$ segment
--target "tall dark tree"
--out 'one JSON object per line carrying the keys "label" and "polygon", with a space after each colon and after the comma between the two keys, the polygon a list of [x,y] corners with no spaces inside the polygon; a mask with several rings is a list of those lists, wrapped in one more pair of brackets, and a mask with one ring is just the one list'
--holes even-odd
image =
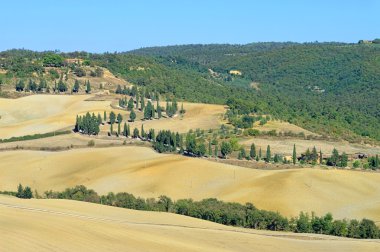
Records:
{"label": "tall dark tree", "polygon": [[136,127],[133,132],[133,138],[139,138],[139,131]]}
{"label": "tall dark tree", "polygon": [[134,122],[136,118],[136,114],[133,109],[132,109],[130,113],[130,121],[133,122]]}
{"label": "tall dark tree", "polygon": [[111,124],[115,123],[116,117],[115,113],[112,111],[110,113],[110,124],[113,125]]}
{"label": "tall dark tree", "polygon": [[254,143],[252,143],[250,147],[250,156],[253,160],[256,156],[256,147]]}
{"label": "tall dark tree", "polygon": [[86,91],[86,93],[89,93],[87,94],[91,93],[91,85],[89,80],[87,80]]}
{"label": "tall dark tree", "polygon": [[123,119],[122,115],[119,113],[118,112],[117,119],[118,123],[121,123]]}
{"label": "tall dark tree", "polygon": [[266,160],[265,158],[266,162],[270,162],[271,160],[271,154],[270,145],[267,146],[266,155]]}
{"label": "tall dark tree", "polygon": [[297,160],[296,148],[295,143],[293,147],[292,160],[293,164],[296,164]]}
{"label": "tall dark tree", "polygon": [[131,97],[128,102],[127,109],[129,111],[131,111],[134,107],[134,101],[132,97]]}
{"label": "tall dark tree", "polygon": [[75,93],[78,93],[79,92],[80,84],[78,80],[76,79],[74,83],[73,90],[71,90]]}

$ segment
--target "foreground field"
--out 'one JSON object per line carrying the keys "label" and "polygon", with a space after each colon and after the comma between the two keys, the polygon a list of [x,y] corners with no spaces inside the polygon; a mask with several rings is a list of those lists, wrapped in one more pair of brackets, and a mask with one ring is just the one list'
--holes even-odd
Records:
{"label": "foreground field", "polygon": [[112,191],[117,192],[126,191],[142,197],[156,197],[160,195],[166,195],[175,199],[182,198],[202,199],[212,197],[228,201],[244,202],[251,202],[260,208],[277,211],[287,216],[295,216],[301,211],[314,211],[319,215],[331,212],[335,218],[370,218],[376,221],[380,221],[380,173],[360,172],[340,170],[304,169],[278,170],[261,170],[244,168],[176,155],[169,155],[159,154],[148,148],[142,147],[111,147],[109,148],[82,149],[59,152],[27,151],[14,151],[0,152],[0,176],[2,180],[0,191],[9,190],[15,190],[18,183],[30,186],[41,194],[47,190],[62,190],[67,187],[83,184],[102,194]]}
{"label": "foreground field", "polygon": [[4,196],[0,196],[0,242],[3,251],[180,251],[285,251],[378,251],[380,247],[380,242],[376,240],[356,240],[319,235],[282,233],[235,228],[183,216],[165,213],[136,211],[81,202],[61,200],[22,200]]}

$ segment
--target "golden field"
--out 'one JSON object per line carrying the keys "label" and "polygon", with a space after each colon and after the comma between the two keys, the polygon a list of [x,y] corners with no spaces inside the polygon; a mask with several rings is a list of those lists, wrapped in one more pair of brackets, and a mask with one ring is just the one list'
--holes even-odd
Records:
{"label": "golden field", "polygon": [[136,211],[81,202],[62,200],[24,200],[0,195],[0,237],[1,251],[98,251],[224,251],[260,251],[264,252],[285,251],[361,251],[380,251],[380,240],[356,240],[312,234],[299,234],[253,230],[225,226],[214,223],[173,214],[167,213]]}
{"label": "golden field", "polygon": [[212,197],[227,201],[234,201],[242,203],[252,202],[259,208],[277,211],[287,216],[296,216],[300,211],[315,212],[320,215],[330,212],[337,218],[369,218],[380,222],[380,173],[360,172],[345,170],[328,170],[308,168],[300,169],[274,170],[262,170],[245,168],[213,162],[198,158],[190,158],[178,155],[159,154],[147,147],[124,146],[119,147],[77,149],[59,152],[27,151],[12,151],[0,152],[0,176],[2,180],[0,184],[0,191],[9,190],[15,190],[18,183],[30,186],[41,194],[47,190],[62,190],[66,188],[81,184],[93,189],[102,195],[111,192],[129,192],[141,197],[157,197],[161,195],[166,195],[175,199],[184,198],[202,199]]}

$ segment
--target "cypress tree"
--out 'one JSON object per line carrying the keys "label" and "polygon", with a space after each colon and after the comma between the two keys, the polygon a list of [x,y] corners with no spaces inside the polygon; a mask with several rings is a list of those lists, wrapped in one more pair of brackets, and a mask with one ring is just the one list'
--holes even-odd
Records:
{"label": "cypress tree", "polygon": [[121,127],[121,123],[119,121],[118,123],[118,136],[120,136]]}
{"label": "cypress tree", "polygon": [[107,116],[106,111],[104,111],[104,114],[103,117],[105,123],[107,120]]}
{"label": "cypress tree", "polygon": [[256,148],[254,143],[252,143],[250,149],[250,156],[252,159],[256,157]]}
{"label": "cypress tree", "polygon": [[130,121],[133,122],[134,122],[136,118],[136,114],[133,109],[132,109],[130,113]]}
{"label": "cypress tree", "polygon": [[16,197],[20,198],[24,198],[24,190],[22,185],[20,183],[18,186],[17,194],[16,192]]}
{"label": "cypress tree", "polygon": [[316,163],[318,159],[318,154],[315,146],[314,145],[312,152],[311,156],[312,154],[312,161]]}
{"label": "cypress tree", "polygon": [[139,96],[137,92],[136,94],[136,109],[138,109],[139,101]]}
{"label": "cypress tree", "polygon": [[89,80],[87,80],[86,94],[87,93],[91,93],[91,85]]}
{"label": "cypress tree", "polygon": [[127,135],[128,137],[132,135],[131,134],[130,126],[128,123],[127,128]]}
{"label": "cypress tree", "polygon": [[125,137],[129,136],[127,134],[127,125],[125,121],[123,128],[123,134]]}
{"label": "cypress tree", "polygon": [[141,128],[141,138],[145,139],[146,135],[145,137],[144,125],[142,123]]}
{"label": "cypress tree", "polygon": [[319,156],[319,163],[322,164],[323,162],[323,158],[321,150],[320,149]]}
{"label": "cypress tree", "polygon": [[214,148],[214,156],[217,157],[218,157],[218,144],[216,144]]}
{"label": "cypress tree", "polygon": [[270,162],[271,158],[271,156],[270,145],[267,146],[266,157],[266,162]]}
{"label": "cypress tree", "polygon": [[293,147],[293,151],[292,158],[293,164],[296,164],[297,158],[296,154],[296,150],[295,143]]}
{"label": "cypress tree", "polygon": [[114,112],[112,110],[110,113],[110,123],[111,125],[115,122],[116,116]]}
{"label": "cypress tree", "polygon": [[134,107],[134,101],[132,97],[131,97],[128,102],[127,109],[129,111],[131,111]]}
{"label": "cypress tree", "polygon": [[145,101],[143,96],[141,96],[141,101],[140,99],[141,106],[140,104],[141,111],[143,111],[145,107]]}
{"label": "cypress tree", "polygon": [[138,138],[139,136],[139,130],[136,128],[134,128],[133,134],[133,138]]}
{"label": "cypress tree", "polygon": [[260,146],[259,153],[259,160],[263,159],[262,158],[262,150]]}
{"label": "cypress tree", "polygon": [[160,106],[157,107],[157,112],[158,118],[159,120],[162,116],[162,110]]}

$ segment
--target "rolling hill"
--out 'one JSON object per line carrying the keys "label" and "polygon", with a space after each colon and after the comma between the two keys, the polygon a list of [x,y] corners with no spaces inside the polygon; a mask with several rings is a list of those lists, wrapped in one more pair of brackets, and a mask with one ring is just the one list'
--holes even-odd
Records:
{"label": "rolling hill", "polygon": [[30,186],[41,194],[48,190],[60,190],[82,184],[102,194],[110,192],[128,192],[145,198],[156,197],[166,195],[174,199],[191,198],[198,200],[206,198],[216,198],[227,201],[244,203],[250,202],[262,209],[277,211],[286,216],[297,216],[300,211],[312,212],[321,215],[331,212],[335,218],[370,218],[376,221],[380,221],[380,190],[378,186],[380,182],[380,173],[362,172],[333,169],[329,170],[308,168],[283,170],[266,170],[252,169],[212,162],[199,158],[191,158],[178,155],[164,154],[159,154],[146,147],[124,146],[120,147],[78,149],[59,152],[33,151],[12,151],[0,152],[0,175],[2,179],[0,186],[0,191],[14,191],[19,183]]}
{"label": "rolling hill", "polygon": [[319,235],[261,231],[229,227],[214,223],[168,213],[136,211],[75,201],[59,200],[23,200],[5,196],[0,196],[0,241],[3,251],[77,251],[81,250],[88,251],[208,251],[265,251],[272,252],[286,249],[286,251],[324,251],[333,249],[335,251],[378,251],[380,247],[379,240],[356,240]]}

